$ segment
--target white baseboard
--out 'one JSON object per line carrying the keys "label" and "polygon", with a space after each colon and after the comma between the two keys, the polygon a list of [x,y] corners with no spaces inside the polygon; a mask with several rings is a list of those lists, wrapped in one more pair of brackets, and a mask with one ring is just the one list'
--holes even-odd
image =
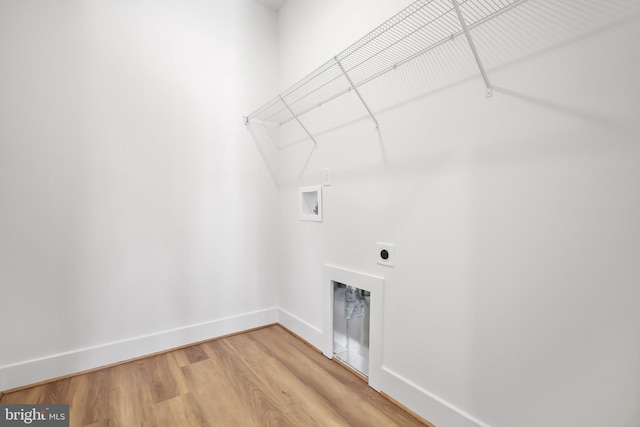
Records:
{"label": "white baseboard", "polygon": [[278,322],[278,308],[273,308],[261,310],[172,329],[118,341],[21,362],[0,367],[0,390],[7,390],[112,364],[205,340],[211,339]]}
{"label": "white baseboard", "polygon": [[[381,377],[381,391],[438,427],[490,427],[489,425],[477,419],[407,379],[383,366]],[[278,323],[290,330],[317,348],[321,349],[325,338],[322,331],[283,309],[278,308]]]}
{"label": "white baseboard", "polygon": [[428,391],[418,385],[383,366],[382,383],[382,391],[420,416],[439,427],[490,427],[489,425],[475,418],[448,402]]}
{"label": "white baseboard", "polygon": [[322,349],[323,341],[323,335],[321,330],[313,326],[296,316],[281,308],[278,308],[278,322],[283,326],[299,336],[318,349]]}
{"label": "white baseboard", "polygon": [[[322,348],[324,338],[321,330],[283,309],[276,307],[219,319],[123,340],[26,361],[0,367],[0,390],[8,390],[120,362],[186,345],[235,333],[275,323],[279,323],[319,349]],[[382,370],[381,387],[382,391],[425,419],[440,427],[491,427],[409,380],[383,366]]]}

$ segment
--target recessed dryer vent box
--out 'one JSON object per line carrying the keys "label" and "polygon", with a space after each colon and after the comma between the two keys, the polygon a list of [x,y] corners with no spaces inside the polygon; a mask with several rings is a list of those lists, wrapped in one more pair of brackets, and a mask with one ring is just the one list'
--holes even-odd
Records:
{"label": "recessed dryer vent box", "polygon": [[395,255],[394,244],[387,243],[381,242],[377,242],[377,250],[376,261],[378,264],[387,266],[394,267],[394,261]]}
{"label": "recessed dryer vent box", "polygon": [[299,189],[300,193],[300,220],[313,221],[322,221],[322,191],[321,186],[311,186],[309,187],[303,187]]}

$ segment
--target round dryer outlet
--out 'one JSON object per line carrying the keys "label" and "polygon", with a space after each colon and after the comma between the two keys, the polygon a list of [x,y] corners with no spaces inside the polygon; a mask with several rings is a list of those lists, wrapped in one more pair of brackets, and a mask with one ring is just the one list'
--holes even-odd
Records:
{"label": "round dryer outlet", "polygon": [[379,242],[377,242],[377,247],[378,249],[376,262],[381,265],[392,267],[394,266],[394,244]]}

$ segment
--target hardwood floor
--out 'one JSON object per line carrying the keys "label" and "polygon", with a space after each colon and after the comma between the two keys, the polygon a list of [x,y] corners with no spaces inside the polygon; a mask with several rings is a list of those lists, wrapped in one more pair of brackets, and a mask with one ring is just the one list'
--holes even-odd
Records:
{"label": "hardwood floor", "polygon": [[70,403],[70,426],[295,426],[429,426],[371,389],[353,373],[325,357],[278,325],[207,342],[84,374],[5,394],[0,397],[0,403]]}

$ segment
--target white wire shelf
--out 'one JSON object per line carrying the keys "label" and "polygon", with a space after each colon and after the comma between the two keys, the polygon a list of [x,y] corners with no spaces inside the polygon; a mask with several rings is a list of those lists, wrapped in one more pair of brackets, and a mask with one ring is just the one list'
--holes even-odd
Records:
{"label": "white wire shelf", "polygon": [[377,121],[359,92],[358,88],[464,33],[468,40],[487,88],[487,96],[491,96],[491,87],[468,30],[480,25],[527,0],[418,0],[376,28],[245,118],[245,123],[256,122],[269,125],[280,126],[294,120],[298,121],[305,131],[313,139],[300,120],[301,116],[351,91],[357,94],[373,120],[378,125]]}

